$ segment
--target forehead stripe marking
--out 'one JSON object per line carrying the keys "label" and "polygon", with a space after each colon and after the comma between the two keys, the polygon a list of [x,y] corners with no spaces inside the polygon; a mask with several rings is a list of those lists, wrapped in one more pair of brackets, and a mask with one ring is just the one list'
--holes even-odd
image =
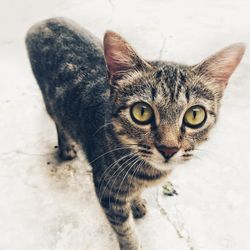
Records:
{"label": "forehead stripe marking", "polygon": [[154,101],[156,97],[157,93],[157,92],[156,88],[152,87],[151,91],[152,97],[153,102]]}

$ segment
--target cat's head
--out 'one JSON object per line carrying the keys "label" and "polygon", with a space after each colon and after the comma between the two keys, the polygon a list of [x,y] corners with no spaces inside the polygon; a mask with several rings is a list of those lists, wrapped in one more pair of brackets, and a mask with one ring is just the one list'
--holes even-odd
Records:
{"label": "cat's head", "polygon": [[129,44],[120,36],[113,32],[109,31],[105,34],[104,41],[104,51],[111,87],[111,98],[113,109],[112,122],[118,137],[124,146],[128,146],[129,148],[152,166],[162,170],[171,168],[173,163],[187,160],[191,158],[194,152],[195,147],[208,138],[209,131],[215,123],[218,115],[218,109],[224,90],[231,75],[239,63],[244,53],[245,46],[240,43],[232,45],[220,51],[198,64],[193,66],[186,66],[178,64],[165,62],[148,62],[141,58]]}

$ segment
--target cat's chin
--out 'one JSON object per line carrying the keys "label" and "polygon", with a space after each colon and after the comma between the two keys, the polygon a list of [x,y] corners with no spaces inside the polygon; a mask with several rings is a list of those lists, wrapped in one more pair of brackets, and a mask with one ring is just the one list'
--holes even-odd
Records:
{"label": "cat's chin", "polygon": [[154,168],[161,171],[165,172],[169,172],[173,170],[174,168],[180,164],[181,164],[182,161],[173,158],[166,162],[165,160],[159,160],[149,161],[149,164]]}

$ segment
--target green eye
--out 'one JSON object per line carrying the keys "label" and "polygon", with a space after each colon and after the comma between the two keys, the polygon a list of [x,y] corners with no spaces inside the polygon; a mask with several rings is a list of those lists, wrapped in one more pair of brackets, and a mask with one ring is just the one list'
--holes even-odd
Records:
{"label": "green eye", "polygon": [[184,116],[184,123],[187,127],[194,128],[198,128],[202,126],[205,123],[206,119],[206,112],[204,108],[200,106],[197,105],[192,107],[187,110]]}
{"label": "green eye", "polygon": [[146,125],[151,123],[154,116],[154,113],[150,105],[146,103],[142,102],[137,102],[139,103],[136,103],[131,107],[130,112],[131,117],[135,123],[142,125]]}

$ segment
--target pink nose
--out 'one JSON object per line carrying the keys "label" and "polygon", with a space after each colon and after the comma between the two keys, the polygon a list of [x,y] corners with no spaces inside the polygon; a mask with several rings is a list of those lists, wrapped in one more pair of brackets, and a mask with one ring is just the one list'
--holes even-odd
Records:
{"label": "pink nose", "polygon": [[165,159],[168,160],[175,154],[179,151],[179,148],[175,147],[167,147],[163,145],[161,145],[157,147],[158,151],[162,154]]}

